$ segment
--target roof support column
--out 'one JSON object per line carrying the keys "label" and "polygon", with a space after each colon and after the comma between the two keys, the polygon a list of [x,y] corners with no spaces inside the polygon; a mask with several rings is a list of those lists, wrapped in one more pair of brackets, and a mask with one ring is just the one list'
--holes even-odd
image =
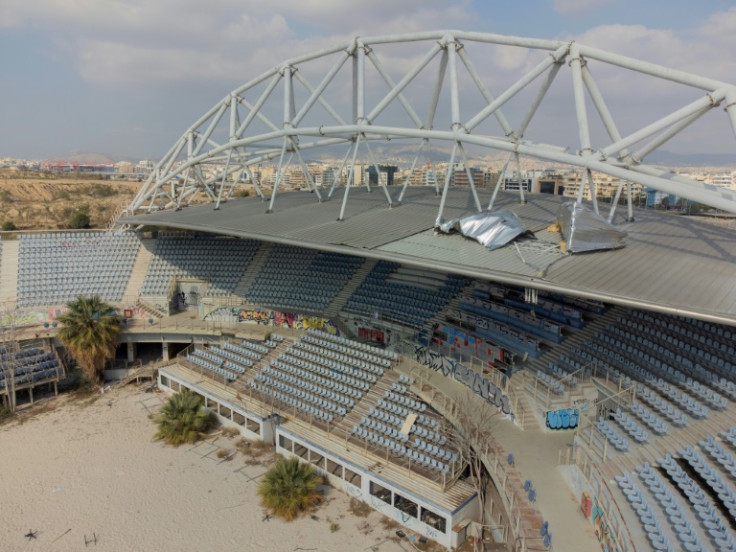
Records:
{"label": "roof support column", "polygon": [[443,221],[443,214],[448,190],[456,154],[458,142],[455,142],[451,154],[450,161],[448,165],[448,170],[446,171],[446,175],[438,213],[435,223],[435,227],[439,227]]}
{"label": "roof support column", "polygon": [[268,208],[266,212],[269,213],[273,212],[273,209],[278,188],[280,183],[282,179],[283,169],[283,162],[287,147],[288,139],[287,137],[284,137],[277,170],[276,180],[272,191]]}
{"label": "roof support column", "polygon": [[350,146],[346,151],[346,152],[338,171],[334,175],[332,184],[328,194],[327,199],[330,200],[333,194],[338,182],[341,178],[342,172],[349,156],[352,148]]}
{"label": "roof support column", "polygon": [[525,196],[523,188],[522,178],[520,164],[520,156],[517,150],[514,154],[517,170],[517,175],[519,184],[520,204],[526,204]]}
{"label": "roof support column", "polygon": [[425,138],[426,139],[422,139],[422,143],[418,152],[414,159],[409,172],[403,185],[397,200],[398,204],[402,202],[405,192],[408,186],[415,169],[417,163],[424,150],[425,147],[429,140]]}
{"label": "roof support column", "polygon": [[500,173],[491,198],[489,202],[487,210],[492,211],[500,186],[505,176],[506,171],[513,154],[514,153],[510,152],[506,160]]}
{"label": "roof support column", "polygon": [[351,161],[351,165],[346,183],[346,187],[340,212],[339,216],[337,220],[340,221],[344,220],[344,215],[350,187],[354,178],[355,163],[359,146],[361,136],[359,133],[356,138]]}

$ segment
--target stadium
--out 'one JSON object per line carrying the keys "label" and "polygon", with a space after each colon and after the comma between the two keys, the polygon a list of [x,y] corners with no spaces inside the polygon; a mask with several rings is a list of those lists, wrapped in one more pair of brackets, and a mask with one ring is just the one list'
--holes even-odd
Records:
{"label": "stadium", "polygon": [[[172,393],[186,387],[204,397],[207,407],[247,437],[273,443],[279,453],[313,463],[333,485],[418,534],[453,549],[472,539],[498,550],[736,550],[736,355],[734,351],[736,232],[687,217],[635,208],[630,197],[633,183],[736,213],[733,192],[674,176],[641,160],[715,108],[725,107],[724,127],[736,127],[734,86],[575,44],[486,34],[444,31],[402,36],[361,38],[288,61],[228,94],[185,131],[159,163],[131,205],[104,232],[45,232],[1,241],[0,296],[4,306],[1,392],[6,403],[56,385],[65,375],[63,356],[54,340],[56,317],[75,296],[96,294],[118,307],[125,320],[122,351],[130,363],[147,354],[159,355],[158,386]],[[508,151],[508,165],[522,156],[575,166],[586,172],[591,201],[584,201],[585,179],[574,207],[563,196],[479,188],[469,172],[467,186],[420,186],[355,184],[354,168],[359,154],[378,170],[377,145],[410,144],[419,163],[429,143],[448,145],[449,161],[467,160],[466,147]],[[692,102],[622,137],[591,74],[605,64],[690,89]],[[562,68],[569,69],[577,149],[525,139],[530,123]],[[531,49],[542,60],[494,99],[470,59],[488,45]],[[306,190],[279,192],[280,176],[268,187],[255,177],[255,166],[277,161],[277,176],[292,161],[305,172]],[[339,151],[343,161],[332,183],[318,185],[308,172],[306,154]],[[621,179],[615,199],[609,206],[596,200],[592,171]],[[401,75],[382,63],[380,53],[389,46],[415,62]],[[526,92],[530,103],[518,126],[511,125],[502,108]],[[477,242],[487,235],[471,224],[497,214],[490,247]],[[603,123],[606,139],[598,137],[588,122],[591,104]],[[468,112],[467,88],[481,95],[485,104]],[[518,223],[521,230],[500,244],[496,236]],[[236,187],[248,184],[254,196],[236,198]],[[584,527],[592,527],[597,541],[580,537]],[[479,489],[474,483],[480,470],[489,484]]]}

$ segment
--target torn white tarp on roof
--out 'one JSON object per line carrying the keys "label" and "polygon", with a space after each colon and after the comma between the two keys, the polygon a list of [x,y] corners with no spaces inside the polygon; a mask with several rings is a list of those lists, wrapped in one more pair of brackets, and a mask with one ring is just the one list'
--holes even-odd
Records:
{"label": "torn white tarp on roof", "polygon": [[439,229],[445,233],[456,231],[469,238],[476,240],[490,250],[502,247],[527,231],[523,224],[511,210],[500,210],[493,212],[484,212],[449,220],[439,225]]}

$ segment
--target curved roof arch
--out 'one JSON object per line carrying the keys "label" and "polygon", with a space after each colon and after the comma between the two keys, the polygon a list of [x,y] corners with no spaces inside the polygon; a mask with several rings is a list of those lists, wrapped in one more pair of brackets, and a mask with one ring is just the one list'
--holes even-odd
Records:
{"label": "curved roof arch", "polygon": [[[317,203],[332,199],[341,175],[347,171],[339,218],[344,218],[350,189],[356,182],[352,168],[360,150],[369,165],[377,165],[376,143],[407,143],[416,153],[412,170],[430,141],[443,144],[449,151],[449,163],[467,160],[466,148],[483,148],[508,152],[507,165],[527,156],[584,169],[580,200],[585,186],[593,187],[592,171],[605,173],[620,179],[617,197],[629,181],[736,213],[736,193],[677,176],[643,162],[649,155],[711,111],[722,106],[724,123],[736,133],[736,86],[572,42],[565,42],[473,32],[443,30],[402,35],[358,37],[335,46],[289,59],[230,92],[185,130],[158,164],[128,209],[128,214],[181,208],[200,195],[217,208],[231,197],[234,184],[230,175],[246,175],[273,211],[286,166],[300,167]],[[624,133],[611,112],[594,73],[607,67],[646,77],[659,86],[686,88],[688,101],[661,117]],[[577,144],[534,142],[526,135],[555,82],[567,79],[565,92],[573,106],[567,131],[577,135]],[[535,54],[519,58],[516,76],[503,82],[488,75],[482,56],[473,55],[489,46]],[[329,148],[340,151],[342,162],[331,186],[320,189],[308,171],[308,157]],[[251,168],[266,162],[277,163],[276,178],[267,198]],[[392,191],[381,185],[387,208],[405,201],[406,184]],[[469,196],[477,212],[494,207],[481,205],[470,174]],[[517,102],[516,118],[506,115],[509,102]],[[449,178],[436,186],[444,197],[448,192]],[[436,214],[435,225],[444,220],[444,200]],[[637,101],[637,90],[630,90],[631,102]],[[379,55],[391,46],[392,56]],[[629,196],[629,219],[633,214]]]}

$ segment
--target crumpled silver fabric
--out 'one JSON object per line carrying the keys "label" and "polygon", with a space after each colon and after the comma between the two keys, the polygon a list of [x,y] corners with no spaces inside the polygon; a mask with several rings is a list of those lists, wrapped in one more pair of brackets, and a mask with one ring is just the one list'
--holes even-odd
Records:
{"label": "crumpled silver fabric", "polygon": [[579,203],[571,201],[561,204],[557,214],[557,220],[560,226],[560,231],[565,242],[567,250],[572,253],[620,248],[625,245],[624,238],[628,235],[625,231],[617,229],[604,218]]}
{"label": "crumpled silver fabric", "polygon": [[500,248],[527,231],[523,224],[511,210],[500,210],[493,212],[483,212],[463,217],[452,219],[439,225],[439,229],[446,234],[456,230],[466,237],[476,240],[490,250]]}

